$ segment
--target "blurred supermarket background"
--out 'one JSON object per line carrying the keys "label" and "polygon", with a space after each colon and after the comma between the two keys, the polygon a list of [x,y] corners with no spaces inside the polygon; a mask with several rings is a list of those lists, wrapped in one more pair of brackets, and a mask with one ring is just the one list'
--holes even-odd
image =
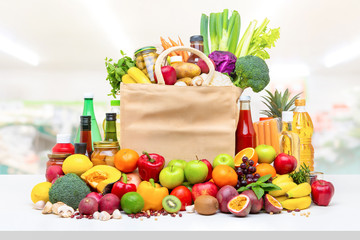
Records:
{"label": "blurred supermarket background", "polygon": [[[0,5],[0,174],[31,174],[44,172],[47,154],[55,142],[57,133],[71,132],[75,136],[83,106],[83,92],[93,92],[97,119],[100,124],[110,107],[110,86],[105,79],[107,74],[104,64],[105,57],[119,58],[121,49],[130,55],[138,48],[149,45],[160,46],[159,36],[181,37],[186,43],[191,35],[199,34],[201,13],[207,13],[221,11],[225,8],[240,11],[243,32],[250,21],[254,19],[261,21],[267,16],[270,20],[270,27],[280,27],[280,38],[275,47],[269,51],[271,58],[267,62],[270,68],[271,82],[267,89],[272,90],[289,88],[294,94],[302,92],[307,101],[307,109],[313,119],[315,130],[313,141],[315,149],[315,170],[333,174],[360,174],[360,32],[357,27],[360,20],[360,1],[354,0],[315,1],[307,0],[292,1],[288,0],[256,0],[250,1],[240,0],[172,1],[174,0],[103,1],[75,0],[71,1],[11,0],[1,0]],[[261,94],[254,94],[250,90],[246,90],[252,97],[253,120],[257,121],[260,116],[259,111],[265,107],[261,101]]]}

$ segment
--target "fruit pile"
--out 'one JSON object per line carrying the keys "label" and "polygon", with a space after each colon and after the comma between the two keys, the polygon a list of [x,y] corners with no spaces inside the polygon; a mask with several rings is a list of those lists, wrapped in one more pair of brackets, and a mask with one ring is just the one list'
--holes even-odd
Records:
{"label": "fruit pile", "polygon": [[136,151],[129,149],[122,149],[115,154],[114,161],[114,166],[102,165],[94,165],[86,155],[74,154],[66,158],[61,166],[54,165],[47,168],[46,174],[47,182],[38,183],[32,190],[31,197],[36,209],[41,209],[44,214],[53,213],[65,218],[82,218],[106,220],[121,218],[121,212],[132,218],[149,218],[153,216],[182,216],[181,211],[194,212],[204,215],[212,215],[220,211],[242,217],[264,211],[271,214],[280,213],[283,209],[292,210],[301,210],[310,207],[312,201],[319,205],[328,205],[334,192],[333,184],[323,181],[316,181],[310,185],[309,171],[305,165],[301,166],[296,172],[297,160],[283,153],[277,155],[272,146],[260,145],[255,148],[246,148],[239,152],[234,158],[227,154],[220,154],[214,159],[212,165],[207,159],[195,160],[187,162],[183,160],[171,160],[166,166],[164,157],[158,154],[144,152],[140,156]]}

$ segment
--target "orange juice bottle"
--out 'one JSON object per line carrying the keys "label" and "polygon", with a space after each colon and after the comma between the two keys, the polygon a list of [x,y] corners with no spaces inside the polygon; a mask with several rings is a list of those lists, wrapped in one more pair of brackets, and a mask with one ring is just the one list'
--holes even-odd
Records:
{"label": "orange juice bottle", "polygon": [[300,166],[304,163],[310,167],[310,171],[314,171],[314,149],[311,142],[313,131],[313,124],[311,119],[305,108],[305,99],[298,99],[294,101],[296,107],[294,112],[293,123],[293,131],[299,135],[300,141]]}

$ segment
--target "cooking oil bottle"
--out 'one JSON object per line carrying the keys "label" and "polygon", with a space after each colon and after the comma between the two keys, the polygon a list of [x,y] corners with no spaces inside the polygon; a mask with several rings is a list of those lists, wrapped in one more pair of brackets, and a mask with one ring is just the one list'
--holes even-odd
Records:
{"label": "cooking oil bottle", "polygon": [[292,111],[283,111],[282,114],[282,131],[280,137],[280,151],[281,153],[285,153],[292,156],[296,158],[297,162],[297,166],[296,170],[300,169],[300,140],[299,135],[294,132],[293,131],[293,115],[294,115]]}
{"label": "cooking oil bottle", "polygon": [[[116,113],[116,130],[117,140],[119,144],[119,146],[121,146],[120,143],[120,100],[111,100],[110,105],[111,105],[111,109],[110,112],[112,113]],[[106,130],[106,117],[103,121],[103,127],[104,133]]]}
{"label": "cooking oil bottle", "polygon": [[299,135],[300,139],[300,162],[301,166],[304,162],[310,169],[310,171],[314,171],[314,149],[312,145],[311,140],[313,132],[313,124],[311,119],[305,108],[305,99],[298,99],[294,101],[296,107],[294,112],[293,123],[293,131]]}

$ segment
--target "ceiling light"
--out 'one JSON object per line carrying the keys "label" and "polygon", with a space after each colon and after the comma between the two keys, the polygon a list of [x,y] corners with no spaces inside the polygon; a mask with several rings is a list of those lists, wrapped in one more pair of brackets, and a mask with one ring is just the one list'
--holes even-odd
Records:
{"label": "ceiling light", "polygon": [[31,65],[36,66],[39,64],[39,59],[38,55],[25,47],[20,45],[15,42],[0,35],[0,51],[4,52],[27,63]]}
{"label": "ceiling light", "polygon": [[326,55],[323,60],[324,65],[329,68],[348,61],[355,59],[360,56],[360,39],[349,44],[344,45]]}

